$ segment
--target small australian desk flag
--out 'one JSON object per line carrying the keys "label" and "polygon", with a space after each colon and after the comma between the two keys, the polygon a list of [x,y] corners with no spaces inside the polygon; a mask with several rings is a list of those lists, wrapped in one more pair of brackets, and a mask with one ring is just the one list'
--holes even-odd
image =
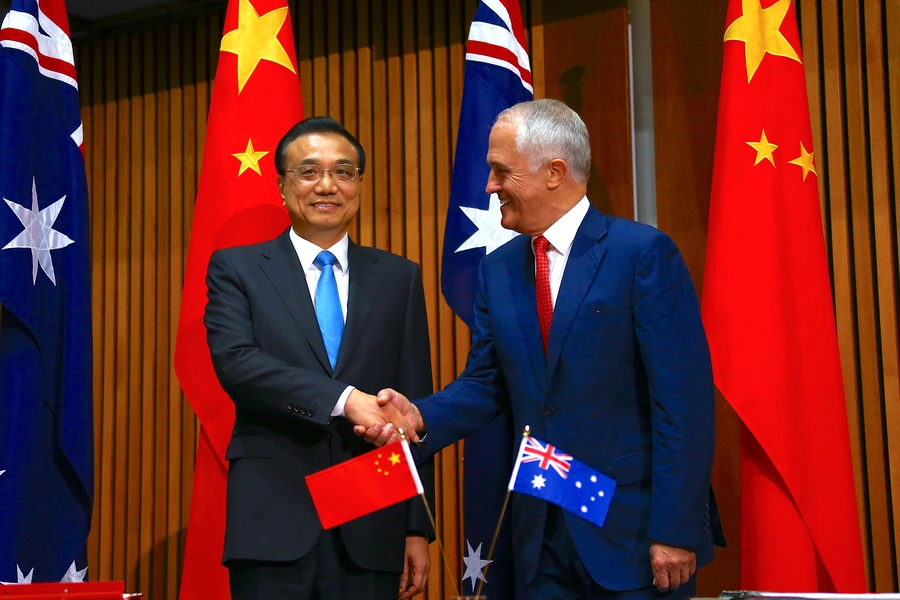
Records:
{"label": "small australian desk flag", "polygon": [[616,484],[614,480],[582,463],[552,445],[543,443],[531,436],[525,436],[522,441],[508,488],[512,490],[551,502],[599,526],[604,525]]}

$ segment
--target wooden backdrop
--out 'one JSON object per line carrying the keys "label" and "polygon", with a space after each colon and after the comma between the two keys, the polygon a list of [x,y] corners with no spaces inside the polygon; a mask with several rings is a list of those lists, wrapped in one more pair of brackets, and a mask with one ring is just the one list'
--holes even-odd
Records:
{"label": "wooden backdrop", "polygon": [[[92,579],[120,579],[152,600],[175,600],[178,590],[197,437],[197,422],[178,385],[172,366],[182,281],[222,21],[220,9],[165,23],[122,24],[76,44],[91,201],[94,292],[96,496],[88,558]],[[898,216],[896,185],[900,144],[900,3],[894,0],[799,0],[826,237],[829,247],[867,571],[872,591],[898,591],[897,546],[900,524],[892,497],[900,491],[900,392],[898,388]],[[291,5],[306,115],[331,114],[357,134],[372,158],[359,218],[350,233],[357,241],[403,254],[423,264],[436,382],[444,386],[463,367],[469,334],[444,304],[439,291],[440,254],[462,90],[464,43],[476,0],[296,0]],[[652,0],[651,9],[658,226],[676,239],[701,290],[726,0]],[[589,196],[602,211],[633,217],[627,9],[625,0],[522,0],[538,96],[563,99],[582,114],[591,132],[594,157]],[[739,473],[736,416],[719,398],[714,481],[731,547],[701,573],[700,592],[708,596],[739,587]],[[428,599],[447,599],[455,588],[461,553],[461,449],[451,447],[440,456],[437,513],[450,564],[447,574],[434,548]]]}

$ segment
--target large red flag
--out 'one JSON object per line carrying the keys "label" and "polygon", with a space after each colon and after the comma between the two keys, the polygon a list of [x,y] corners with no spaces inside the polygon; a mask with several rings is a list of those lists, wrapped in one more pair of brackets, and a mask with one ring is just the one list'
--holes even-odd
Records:
{"label": "large red flag", "polygon": [[723,67],[702,312],[711,348],[715,383],[742,421],[741,451],[742,539],[741,587],[754,590],[862,592],[866,590],[846,412],[829,275],[818,196],[816,167],[796,15],[791,0],[731,0],[727,12]]}
{"label": "large red flag", "polygon": [[286,228],[289,222],[277,189],[273,155],[278,141],[287,130],[302,119],[302,102],[291,23],[286,0],[229,0],[209,113],[202,169],[194,213],[175,355],[175,369],[186,395],[201,423],[180,599],[229,598],[227,574],[221,565],[225,520],[226,463],[224,458],[234,421],[234,406],[222,389],[213,370],[202,318],[207,301],[206,275],[209,258],[215,249],[271,239]]}

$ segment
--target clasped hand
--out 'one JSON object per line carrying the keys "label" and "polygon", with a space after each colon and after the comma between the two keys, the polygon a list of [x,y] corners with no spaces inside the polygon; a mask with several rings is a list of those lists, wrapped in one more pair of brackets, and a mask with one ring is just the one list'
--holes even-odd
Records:
{"label": "clasped hand", "polygon": [[376,397],[353,389],[344,407],[344,416],[354,424],[354,432],[376,446],[380,446],[400,440],[400,429],[411,442],[419,442],[417,431],[423,428],[420,412],[405,396],[391,389],[384,389]]}

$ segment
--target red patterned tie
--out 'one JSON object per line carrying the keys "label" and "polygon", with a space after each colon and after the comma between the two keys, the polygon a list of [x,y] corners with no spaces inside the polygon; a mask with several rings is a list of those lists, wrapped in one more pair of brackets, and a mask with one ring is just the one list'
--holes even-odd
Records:
{"label": "red patterned tie", "polygon": [[549,274],[549,264],[547,253],[549,246],[548,240],[542,236],[538,236],[535,240],[536,276],[536,299],[538,316],[545,354],[547,354],[549,334],[553,311]]}

